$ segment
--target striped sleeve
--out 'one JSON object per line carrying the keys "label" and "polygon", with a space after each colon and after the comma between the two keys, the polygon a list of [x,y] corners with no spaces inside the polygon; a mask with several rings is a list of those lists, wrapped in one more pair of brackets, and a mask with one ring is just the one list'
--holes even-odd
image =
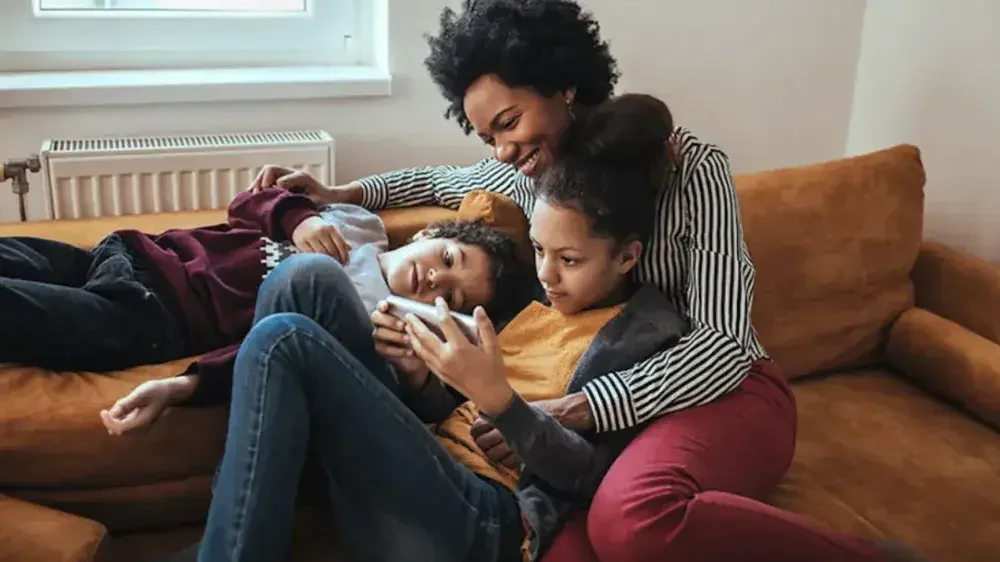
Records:
{"label": "striped sleeve", "polygon": [[514,168],[493,158],[487,158],[471,166],[440,166],[405,169],[366,177],[355,181],[362,187],[362,206],[371,210],[390,208],[435,205],[457,210],[465,195],[476,189],[483,189],[505,195],[512,199],[528,214],[533,199],[531,181]]}
{"label": "striped sleeve", "polygon": [[598,431],[614,431],[637,425],[670,412],[706,404],[726,394],[738,386],[749,373],[753,356],[754,335],[750,317],[753,296],[754,270],[744,243],[738,203],[727,156],[712,148],[694,169],[688,185],[683,186],[679,199],[683,209],[687,263],[685,297],[692,330],[673,347],[659,353],[624,371],[611,373],[592,381],[584,387]]}

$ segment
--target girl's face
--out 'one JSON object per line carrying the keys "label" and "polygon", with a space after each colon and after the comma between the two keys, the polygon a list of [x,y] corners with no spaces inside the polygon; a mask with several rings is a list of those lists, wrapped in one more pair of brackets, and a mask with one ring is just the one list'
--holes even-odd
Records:
{"label": "girl's face", "polygon": [[530,235],[535,254],[537,275],[553,307],[564,314],[572,314],[600,306],[621,295],[625,287],[627,273],[636,265],[642,250],[642,244],[636,240],[620,246],[612,239],[595,236],[590,229],[590,222],[584,214],[571,207],[554,205],[540,198],[536,203],[531,222]]}
{"label": "girl's face", "polygon": [[464,100],[464,109],[469,120],[482,140],[493,148],[496,158],[502,162],[515,166],[526,176],[534,178],[555,161],[560,140],[570,121],[570,107],[572,100],[573,92],[557,93],[548,98],[529,87],[510,88],[494,73],[481,77],[467,89]]}

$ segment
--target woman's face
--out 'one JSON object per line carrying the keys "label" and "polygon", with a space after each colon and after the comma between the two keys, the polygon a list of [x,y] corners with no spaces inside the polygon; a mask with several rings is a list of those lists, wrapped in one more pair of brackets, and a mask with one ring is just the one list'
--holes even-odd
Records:
{"label": "woman's face", "polygon": [[537,276],[553,308],[565,314],[572,314],[598,306],[619,292],[624,286],[627,274],[636,264],[642,249],[642,243],[632,242],[620,247],[611,239],[594,235],[591,231],[589,221],[584,214],[573,208],[555,205],[540,198],[535,205],[531,222],[530,236],[535,255]]}
{"label": "woman's face", "polygon": [[497,159],[518,168],[525,176],[535,177],[555,161],[560,139],[569,123],[569,108],[572,101],[572,92],[555,94],[548,98],[529,87],[510,88],[496,74],[488,74],[481,77],[467,89],[464,100],[464,109],[469,120],[480,138],[493,148]]}

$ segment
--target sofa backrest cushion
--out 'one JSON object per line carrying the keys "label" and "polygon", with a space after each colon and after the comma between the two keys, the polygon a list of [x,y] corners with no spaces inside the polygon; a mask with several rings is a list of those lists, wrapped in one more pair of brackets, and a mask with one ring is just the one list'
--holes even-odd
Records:
{"label": "sofa backrest cushion", "polygon": [[801,167],[736,176],[746,240],[758,273],[752,319],[766,350],[777,360],[790,378],[818,372],[854,367],[876,362],[884,345],[888,326],[914,303],[910,274],[918,255],[922,239],[924,170],[917,147],[903,145],[865,155]]}

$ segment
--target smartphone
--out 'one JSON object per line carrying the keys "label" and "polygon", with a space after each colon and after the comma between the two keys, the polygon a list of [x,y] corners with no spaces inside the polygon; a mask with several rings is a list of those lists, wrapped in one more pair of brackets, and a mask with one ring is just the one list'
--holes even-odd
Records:
{"label": "smartphone", "polygon": [[[436,307],[416,301],[390,294],[385,300],[389,303],[389,314],[404,320],[406,315],[412,313],[420,319],[440,338],[445,339],[438,323],[438,313]],[[451,315],[462,332],[472,343],[479,344],[478,324],[476,319],[472,316],[452,311]]]}

